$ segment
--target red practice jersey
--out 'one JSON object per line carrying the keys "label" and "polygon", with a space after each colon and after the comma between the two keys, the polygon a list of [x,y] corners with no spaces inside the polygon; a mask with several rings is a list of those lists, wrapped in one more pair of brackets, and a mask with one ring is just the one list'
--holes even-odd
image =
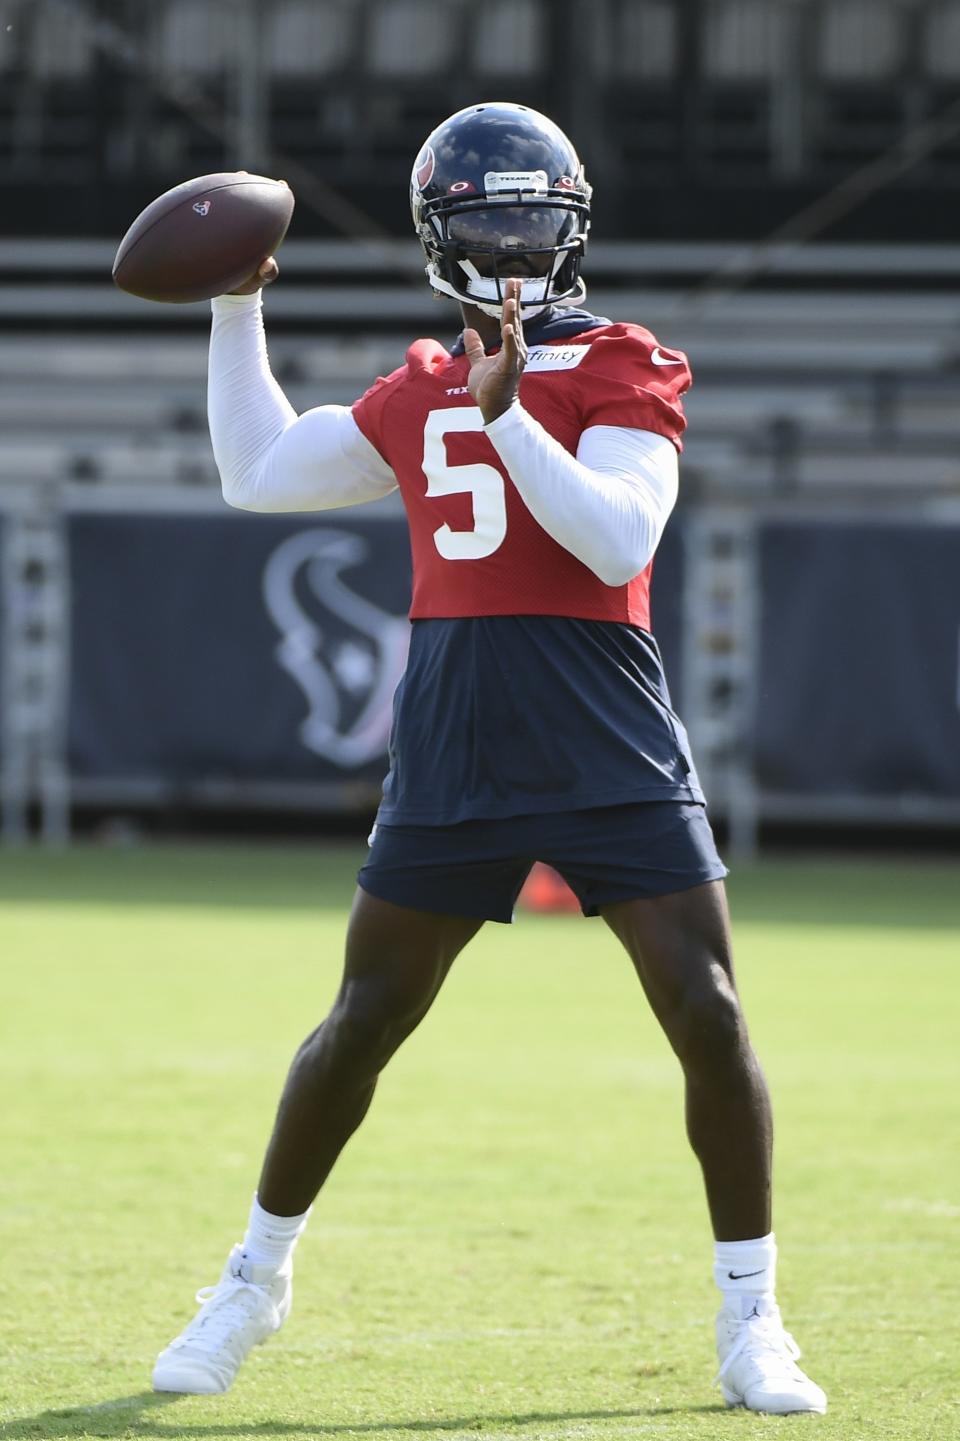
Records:
{"label": "red practice jersey", "polygon": [[[352,408],[358,426],[395,473],[408,516],[413,564],[412,619],[511,615],[551,615],[624,622],[650,630],[649,592],[652,564],[625,585],[609,586],[543,530],[527,509],[484,429],[481,413],[466,389],[469,364],[464,354],[451,354],[437,341],[423,339],[409,347],[405,365],[376,383]],[[582,433],[591,426],[618,426],[651,431],[670,439],[680,451],[685,421],[680,400],[692,381],[684,353],[661,350],[651,332],[632,324],[604,324],[564,338],[531,345],[519,392],[521,405],[573,456]]]}

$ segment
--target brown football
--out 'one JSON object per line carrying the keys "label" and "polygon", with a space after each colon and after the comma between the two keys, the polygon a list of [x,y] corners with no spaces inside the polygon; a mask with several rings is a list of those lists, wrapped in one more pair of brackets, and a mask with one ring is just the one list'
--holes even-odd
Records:
{"label": "brown football", "polygon": [[202,301],[235,289],[251,277],[261,261],[275,252],[284,239],[294,208],[294,195],[284,182],[241,171],[206,175],[185,182],[162,194],[141,212],[122,239],[113,266],[113,280],[119,288],[138,297],[159,302],[182,303]]}

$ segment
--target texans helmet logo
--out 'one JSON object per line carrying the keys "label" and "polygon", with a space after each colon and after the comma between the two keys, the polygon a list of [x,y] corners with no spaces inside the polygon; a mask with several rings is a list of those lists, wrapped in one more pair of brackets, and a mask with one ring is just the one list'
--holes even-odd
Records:
{"label": "texans helmet logo", "polygon": [[435,155],[432,147],[427,146],[422,157],[418,162],[415,174],[418,187],[422,190],[426,187],[433,175],[435,167]]}

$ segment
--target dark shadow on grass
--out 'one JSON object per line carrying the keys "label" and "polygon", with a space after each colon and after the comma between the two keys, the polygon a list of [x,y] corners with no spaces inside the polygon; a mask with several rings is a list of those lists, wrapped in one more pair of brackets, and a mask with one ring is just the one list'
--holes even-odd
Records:
{"label": "dark shadow on grass", "polygon": [[13,1441],[17,1438],[42,1438],[55,1436],[91,1434],[104,1437],[119,1436],[142,1428],[145,1413],[169,1405],[182,1399],[178,1394],[160,1393],[149,1390],[84,1406],[54,1408],[37,1414],[0,1423],[0,1438],[4,1441]]}
{"label": "dark shadow on grass", "polygon": [[388,1432],[404,1435],[462,1433],[487,1427],[507,1426],[517,1428],[558,1422],[637,1419],[659,1416],[725,1413],[723,1404],[572,1411],[478,1414],[444,1420],[375,1421],[360,1423],[271,1422],[242,1423],[219,1421],[208,1424],[154,1424],[148,1413],[184,1399],[179,1395],[149,1391],[121,1397],[89,1406],[54,1409],[0,1424],[0,1441],[41,1441],[45,1438],[80,1435],[108,1438],[139,1435],[164,1438],[187,1437],[260,1437],[310,1434],[317,1437]]}

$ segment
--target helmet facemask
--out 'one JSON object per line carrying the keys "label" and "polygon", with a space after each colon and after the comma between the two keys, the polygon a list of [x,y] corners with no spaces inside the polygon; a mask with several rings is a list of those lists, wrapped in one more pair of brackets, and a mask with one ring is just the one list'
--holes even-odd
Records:
{"label": "helmet facemask", "polygon": [[568,199],[550,200],[538,196],[536,203],[516,204],[516,196],[510,201],[476,201],[450,205],[435,204],[424,218],[429,231],[427,275],[434,289],[474,306],[493,317],[501,316],[507,278],[521,278],[520,312],[530,319],[552,305],[581,303],[586,290],[578,275],[585,244],[585,208]]}

